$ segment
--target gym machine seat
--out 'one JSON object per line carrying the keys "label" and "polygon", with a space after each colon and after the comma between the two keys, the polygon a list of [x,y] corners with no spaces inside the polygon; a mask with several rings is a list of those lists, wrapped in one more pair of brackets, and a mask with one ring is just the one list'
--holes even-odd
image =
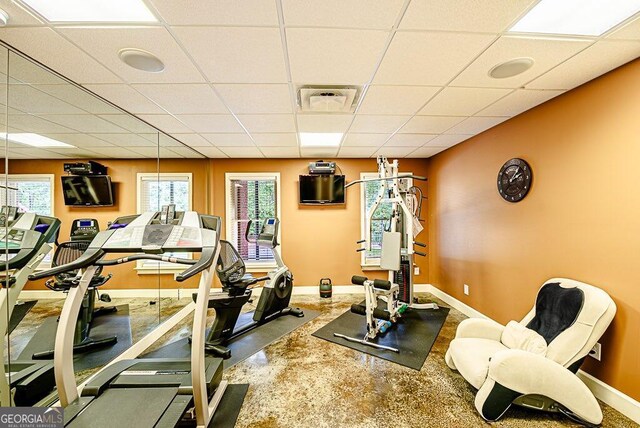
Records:
{"label": "gym machine seat", "polygon": [[[117,343],[117,336],[112,336],[96,339],[90,337],[91,325],[95,317],[115,312],[118,308],[112,307],[105,307],[95,308],[96,295],[100,301],[111,302],[107,294],[98,295],[98,287],[103,285],[111,279],[112,275],[101,276],[102,267],[100,265],[91,279],[87,292],[84,296],[80,313],[77,320],[74,341],[74,353],[86,352]],[[90,241],[72,241],[59,244],[55,251],[52,262],[52,267],[61,266],[73,262],[82,256],[90,245]],[[58,274],[53,278],[46,281],[45,286],[54,291],[68,293],[70,289],[77,286],[80,278],[78,270]],[[53,350],[33,354],[33,359],[48,359],[53,358]]]}
{"label": "gym machine seat", "polygon": [[609,295],[599,288],[570,279],[555,278],[549,280],[540,288],[533,308],[519,323],[512,321],[503,326],[491,320],[471,318],[461,322],[445,356],[447,365],[458,372],[474,387],[478,389],[475,400],[476,408],[483,418],[489,421],[499,420],[512,404],[545,411],[559,412],[574,420],[586,425],[599,425],[602,420],[602,412],[594,396],[584,383],[576,375],[579,367],[610,324],[616,312],[616,305]]}

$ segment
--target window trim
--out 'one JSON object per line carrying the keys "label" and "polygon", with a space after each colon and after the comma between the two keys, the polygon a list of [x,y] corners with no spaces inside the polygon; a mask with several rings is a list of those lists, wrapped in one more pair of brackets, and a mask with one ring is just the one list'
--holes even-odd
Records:
{"label": "window trim", "polygon": [[[21,181],[44,181],[45,177],[49,182],[51,190],[51,199],[50,201],[51,211],[48,215],[55,218],[55,174],[28,174],[7,174],[3,176],[5,180],[4,185],[8,187],[8,182],[14,180]],[[55,244],[51,244],[51,250],[47,255],[51,254],[51,258],[48,262],[44,260],[37,266],[36,271],[45,270],[51,268],[51,260],[55,251]],[[4,189],[3,191],[8,191],[8,189]]]}
{"label": "window trim", "polygon": [[[190,172],[157,172],[155,173],[137,173],[136,182],[136,212],[142,215],[142,183],[145,181],[164,181],[170,181],[166,179],[173,177],[180,179],[187,178],[189,185],[188,210],[191,210],[193,205],[193,174]],[[175,274],[180,273],[186,269],[182,266],[160,262],[151,262],[137,261],[135,269],[138,275],[171,274]],[[184,257],[188,258],[192,257],[191,253],[185,253]]]}
{"label": "window trim", "polygon": [[[360,213],[361,217],[360,219],[361,239],[364,239],[366,232],[366,217],[367,213],[366,208],[366,194],[365,189],[368,182],[360,183]],[[360,262],[362,270],[380,270],[380,258],[371,258],[367,259],[365,250],[360,253]],[[378,172],[361,172],[360,175],[361,180],[374,178],[378,178]],[[405,174],[412,175],[412,172],[399,172],[400,175]],[[413,179],[410,178],[411,182],[413,186]]]}
{"label": "window trim", "polygon": [[[232,196],[230,190],[230,182],[235,179],[248,180],[254,179],[257,180],[268,178],[275,179],[276,183],[276,215],[281,220],[281,201],[282,197],[281,188],[281,177],[280,172],[227,172],[225,175],[225,237],[232,237],[232,218],[234,218],[234,211],[232,201]],[[245,262],[246,267],[249,271],[258,272],[263,272],[277,267],[276,262]],[[275,250],[280,255],[282,254],[281,233],[281,228],[279,228],[277,240],[280,244]]]}

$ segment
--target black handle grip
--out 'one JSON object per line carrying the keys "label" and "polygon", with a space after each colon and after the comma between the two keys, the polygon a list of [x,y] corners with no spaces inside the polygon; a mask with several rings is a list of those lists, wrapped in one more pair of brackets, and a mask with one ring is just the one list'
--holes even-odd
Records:
{"label": "black handle grip", "polygon": [[366,242],[366,239],[363,239],[355,242],[358,244],[360,244]]}
{"label": "black handle grip", "polygon": [[416,254],[423,257],[427,256],[427,254],[422,252],[416,251],[414,249],[414,254]]}
{"label": "black handle grip", "polygon": [[366,250],[366,248],[360,248],[355,251],[357,252],[361,252]]}
{"label": "black handle grip", "polygon": [[203,271],[209,268],[213,263],[215,255],[215,251],[216,247],[203,247],[202,250],[200,259],[196,263],[179,274],[175,278],[177,282],[182,282]]}
{"label": "black handle grip", "polygon": [[375,288],[387,290],[390,290],[392,285],[393,284],[389,281],[385,280],[375,279],[373,282],[374,289]]}
{"label": "black handle grip", "polygon": [[61,273],[82,269],[94,264],[104,255],[104,251],[99,248],[95,249],[90,248],[84,252],[81,257],[72,262],[58,266],[29,275],[29,280],[36,280],[45,278],[51,276],[57,275]]}
{"label": "black handle grip", "polygon": [[351,279],[352,284],[359,285],[363,285],[365,281],[369,280],[367,278],[362,276],[354,275]]}
{"label": "black handle grip", "polygon": [[251,226],[253,221],[251,220],[249,220],[247,224],[247,226],[245,230],[245,237],[246,241],[252,243],[256,243],[256,240],[252,240],[249,238]]}
{"label": "black handle grip", "polygon": [[425,243],[420,242],[416,241],[414,241],[414,245],[416,245],[422,247],[427,247],[427,244]]}

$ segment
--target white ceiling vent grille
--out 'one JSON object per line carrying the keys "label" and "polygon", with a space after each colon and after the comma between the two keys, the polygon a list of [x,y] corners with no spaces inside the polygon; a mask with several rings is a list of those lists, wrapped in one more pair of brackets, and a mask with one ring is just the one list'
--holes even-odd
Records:
{"label": "white ceiling vent grille", "polygon": [[319,87],[303,87],[299,89],[299,107],[301,112],[326,113],[336,113],[353,112],[355,108],[356,98],[359,94],[361,88],[355,87]]}

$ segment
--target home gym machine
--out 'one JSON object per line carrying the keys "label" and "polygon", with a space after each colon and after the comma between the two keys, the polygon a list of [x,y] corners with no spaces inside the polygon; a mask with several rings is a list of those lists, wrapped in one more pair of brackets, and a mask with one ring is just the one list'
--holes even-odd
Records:
{"label": "home gym machine", "polygon": [[[57,218],[43,216],[32,213],[18,213],[15,207],[3,207],[0,216],[0,258],[3,274],[0,280],[3,288],[0,293],[0,336],[4,347],[4,339],[8,329],[8,323],[20,294],[24,287],[30,274],[34,272],[44,258],[51,250],[51,246],[56,240],[61,222]],[[31,406],[48,394],[54,388],[53,364],[49,362],[9,359],[8,363],[0,364],[0,406]]]}
{"label": "home gym machine", "polygon": [[[204,347],[208,296],[214,276],[215,263],[219,254],[219,238],[220,218],[189,211],[170,221],[161,212],[148,212],[138,216],[123,227],[109,229],[98,233],[82,256],[73,262],[30,275],[29,279],[38,279],[82,269],[83,274],[77,285],[71,288],[65,301],[56,335],[54,358],[56,384],[61,405],[65,408],[65,426],[84,427],[91,426],[95,428],[140,425],[157,427],[194,426],[203,428],[208,426],[228,383],[222,380],[222,358],[205,358]],[[132,359],[118,358],[96,374],[78,391],[73,366],[73,342],[75,323],[85,294],[92,279],[99,267],[130,263],[138,260],[149,260],[173,263],[187,266],[185,270],[175,276],[176,281],[181,282],[200,274],[200,280],[194,309],[191,354],[190,359],[135,359],[158,338],[154,331],[134,345],[135,353],[128,352]],[[165,253],[200,253],[200,259],[186,259]],[[129,254],[124,257],[106,258],[123,253]]]}
{"label": "home gym machine", "polygon": [[[220,256],[217,263],[216,271],[224,291],[211,294],[209,300],[209,307],[215,311],[215,317],[207,338],[205,348],[208,353],[227,359],[231,357],[231,350],[224,345],[257,327],[284,315],[303,317],[304,313],[298,308],[289,307],[293,286],[293,275],[283,261],[277,249],[278,244],[277,240],[280,221],[276,218],[266,218],[256,239],[250,237],[252,221],[248,223],[245,233],[246,240],[258,246],[271,248],[277,267],[266,276],[257,278],[247,273],[245,264],[235,247],[228,241],[221,240]],[[235,327],[243,305],[251,299],[253,289],[264,281],[263,288],[251,322],[241,326]]]}
{"label": "home gym machine", "polygon": [[[92,279],[83,300],[80,312],[77,320],[74,341],[74,354],[89,352],[117,343],[117,336],[111,336],[100,338],[92,338],[90,334],[93,321],[96,317],[117,312],[117,308],[113,306],[95,307],[96,297],[102,302],[110,302],[111,300],[108,294],[98,292],[98,288],[111,279],[112,275],[102,276],[100,266]],[[70,241],[60,243],[56,248],[52,262],[52,267],[72,262],[81,256],[86,250],[93,238],[100,232],[97,219],[75,219],[71,226]],[[45,286],[53,291],[68,293],[72,287],[76,286],[82,275],[82,271],[72,271],[59,274],[45,282]],[[32,359],[53,359],[53,350],[46,351],[37,352],[32,355]]]}
{"label": "home gym machine", "polygon": [[[353,181],[345,186],[347,188],[356,184],[374,182],[378,183],[378,193],[374,202],[367,212],[363,238],[357,243],[362,245],[358,252],[371,251],[371,229],[372,221],[381,203],[391,203],[391,214],[382,236],[380,267],[389,271],[387,280],[370,280],[361,276],[352,276],[352,283],[363,286],[365,290],[365,305],[352,305],[351,312],[366,316],[367,331],[363,339],[349,337],[335,332],[334,336],[380,349],[399,352],[397,348],[386,347],[372,342],[380,334],[386,333],[402,316],[404,312],[411,309],[438,309],[436,303],[418,304],[413,294],[414,255],[426,256],[426,253],[415,250],[413,246],[426,247],[426,244],[416,241],[416,237],[423,229],[420,218],[423,196],[420,188],[413,186],[411,180],[427,181],[425,177],[398,173],[398,159],[390,163],[383,155],[377,158],[378,170],[378,177]],[[386,302],[386,309],[378,308],[379,300]]]}

